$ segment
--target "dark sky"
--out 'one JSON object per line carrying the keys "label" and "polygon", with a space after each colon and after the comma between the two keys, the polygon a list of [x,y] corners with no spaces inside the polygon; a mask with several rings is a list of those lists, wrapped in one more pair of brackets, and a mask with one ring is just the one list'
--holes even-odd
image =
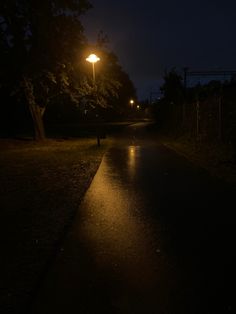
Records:
{"label": "dark sky", "polygon": [[107,0],[90,0],[94,8],[88,12],[84,20],[85,29],[89,40],[93,42],[99,30],[103,30],[108,35],[110,42],[110,47],[118,57],[121,64],[133,81],[141,98],[149,97],[150,91],[155,91],[159,89],[164,70],[173,67],[180,69],[186,66],[193,69],[236,69],[236,0],[166,0],[160,1],[156,0],[136,1],[121,0],[117,1]]}

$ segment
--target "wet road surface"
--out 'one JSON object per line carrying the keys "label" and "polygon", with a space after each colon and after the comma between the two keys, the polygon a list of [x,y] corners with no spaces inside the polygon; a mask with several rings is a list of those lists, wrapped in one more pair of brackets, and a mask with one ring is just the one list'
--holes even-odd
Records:
{"label": "wet road surface", "polygon": [[211,177],[203,170],[196,167],[185,159],[151,138],[143,122],[129,127],[124,135],[117,138],[112,148],[107,152],[97,173],[80,207],[72,229],[66,239],[62,250],[44,281],[30,312],[34,314],[62,313],[93,314],[97,313],[142,314],[162,313],[167,314],[230,313],[235,311],[235,279],[234,275],[235,261],[235,222],[233,213],[234,209],[234,192],[230,187]]}

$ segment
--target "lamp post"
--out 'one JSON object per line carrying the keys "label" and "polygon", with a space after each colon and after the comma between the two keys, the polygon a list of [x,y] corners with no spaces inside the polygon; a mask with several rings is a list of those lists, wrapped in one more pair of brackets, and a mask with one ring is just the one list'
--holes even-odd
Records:
{"label": "lamp post", "polygon": [[[94,90],[95,88],[95,83],[96,79],[95,74],[95,63],[101,60],[100,59],[99,57],[98,57],[94,54],[90,54],[86,59],[86,61],[90,62],[92,65],[93,80]],[[100,146],[100,131],[98,126],[97,129],[97,145]],[[97,92],[95,92],[95,97],[97,98]],[[95,100],[97,101],[97,99]]]}
{"label": "lamp post", "polygon": [[90,62],[92,64],[93,76],[93,82],[95,86],[95,78],[96,80],[95,75],[95,63],[101,60],[100,59],[99,57],[98,57],[94,54],[90,54],[86,59],[86,61]]}

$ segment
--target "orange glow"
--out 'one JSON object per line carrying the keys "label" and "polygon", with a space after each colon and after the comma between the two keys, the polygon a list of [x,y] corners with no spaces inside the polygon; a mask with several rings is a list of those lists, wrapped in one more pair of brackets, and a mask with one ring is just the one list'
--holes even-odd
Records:
{"label": "orange glow", "polygon": [[90,54],[89,57],[86,58],[86,62],[87,61],[91,63],[95,63],[101,60],[100,59],[99,57],[98,57],[94,54]]}
{"label": "orange glow", "polygon": [[128,151],[128,167],[130,178],[131,180],[135,175],[136,167],[136,163],[137,159],[140,154],[140,146],[129,146]]}
{"label": "orange glow", "polygon": [[[82,238],[87,241],[89,250],[93,253],[93,257],[95,262],[98,267],[106,265],[109,267],[121,269],[122,278],[126,278],[130,282],[135,282],[139,271],[139,285],[144,289],[148,286],[155,274],[156,264],[152,263],[155,259],[156,254],[152,246],[152,236],[151,226],[147,226],[148,222],[141,216],[142,204],[136,194],[135,190],[127,190],[125,186],[121,182],[115,171],[111,166],[108,158],[105,157],[93,182],[88,191],[80,209],[84,217],[80,217],[80,223],[78,231]],[[129,148],[129,155],[135,157],[137,147],[133,146]],[[137,255],[139,259],[133,261]],[[143,231],[148,229],[148,233]],[[107,257],[109,253],[109,260]]]}

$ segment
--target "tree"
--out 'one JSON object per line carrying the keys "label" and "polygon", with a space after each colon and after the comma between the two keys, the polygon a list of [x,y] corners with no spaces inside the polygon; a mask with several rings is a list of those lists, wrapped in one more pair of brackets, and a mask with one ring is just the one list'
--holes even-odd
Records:
{"label": "tree", "polygon": [[164,83],[160,89],[163,94],[163,96],[159,102],[158,100],[157,108],[155,112],[156,116],[158,117],[160,126],[167,129],[169,131],[173,131],[175,132],[179,130],[181,126],[183,118],[183,112],[184,92],[183,79],[176,71],[174,67],[170,72],[166,72],[164,76]]}
{"label": "tree", "polygon": [[161,87],[160,89],[163,94],[165,100],[169,102],[172,102],[176,104],[179,104],[183,102],[184,94],[184,90],[183,81],[182,77],[178,74],[174,68],[172,70],[164,75],[164,83]]}
{"label": "tree", "polygon": [[116,114],[120,115],[118,116],[125,115],[128,111],[129,107],[129,102],[131,98],[137,99],[136,90],[129,76],[121,66],[117,57],[114,52],[105,51],[102,55],[104,59],[104,65],[105,66],[101,65],[101,73],[103,73],[107,79],[113,81],[115,84],[116,89],[115,93],[111,94],[108,99],[109,107],[112,107]]}
{"label": "tree", "polygon": [[79,91],[77,94],[80,99],[78,105],[84,98],[87,102],[87,107],[95,109],[103,108],[107,112],[112,112],[117,115],[123,112],[125,107],[130,99],[131,98],[136,98],[136,92],[134,86],[127,73],[124,71],[119,63],[117,56],[106,47],[107,37],[103,41],[101,33],[99,33],[98,42],[95,46],[90,46],[85,50],[85,54],[82,60],[84,60],[89,51],[92,51],[100,57],[100,61],[96,65],[96,78],[95,85],[92,79],[91,68],[91,64],[82,62],[79,66],[80,70],[76,72],[78,76],[75,81],[80,84],[78,86]]}
{"label": "tree", "polygon": [[46,109],[49,105],[66,99],[78,107],[85,103],[94,108],[108,108],[115,107],[119,112],[121,103],[128,103],[127,99],[135,96],[135,90],[128,76],[119,65],[117,57],[103,46],[108,42],[106,36],[100,31],[98,38],[98,42],[95,48],[101,58],[101,63],[98,67],[96,85],[92,83],[91,71],[85,61],[88,51],[91,47],[87,44],[80,18],[91,6],[87,0],[45,0],[40,2],[32,0],[8,0],[0,3],[0,36],[2,72],[0,88],[5,91],[8,96],[13,95],[27,104],[31,115],[37,141],[45,138],[43,118]]}
{"label": "tree", "polygon": [[4,48],[1,52],[1,61],[4,65],[1,80],[2,78],[1,86],[4,86],[3,79],[8,86],[18,86],[23,93],[31,114],[34,123],[35,133],[35,139],[40,140],[45,138],[43,122],[42,118],[47,104],[55,97],[63,93],[73,93],[73,73],[77,59],[82,53],[83,48],[86,43],[80,18],[91,6],[87,0],[57,0],[53,1],[49,0],[40,1],[28,0],[9,0],[1,2],[0,9],[0,42],[0,46]]}

